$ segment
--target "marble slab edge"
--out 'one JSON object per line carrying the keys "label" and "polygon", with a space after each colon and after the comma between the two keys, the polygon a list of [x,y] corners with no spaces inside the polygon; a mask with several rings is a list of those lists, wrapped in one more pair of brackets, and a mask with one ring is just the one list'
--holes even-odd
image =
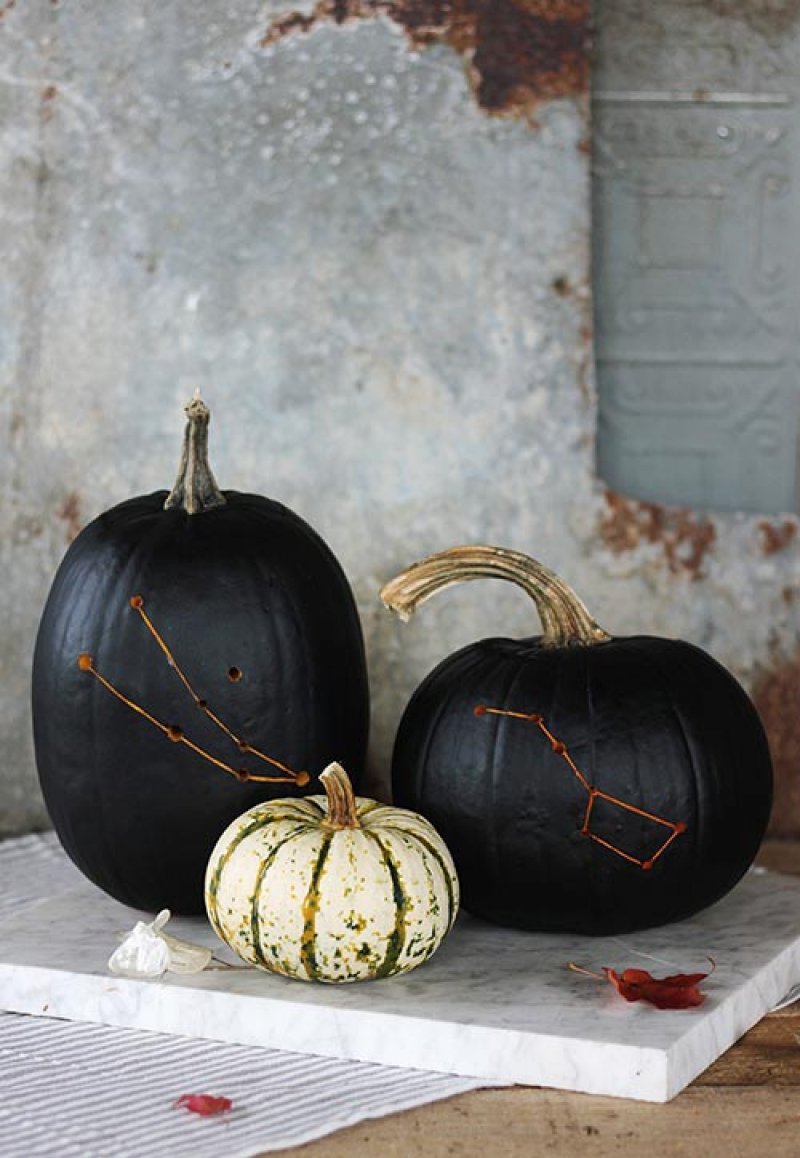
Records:
{"label": "marble slab edge", "polygon": [[671,1100],[770,1012],[800,980],[800,936],[733,992],[718,1001],[715,1007],[708,1010],[704,1019],[688,1027],[686,1032],[665,1051],[668,1059],[666,1096],[662,1100]]}
{"label": "marble slab edge", "polygon": [[565,1090],[655,1102],[668,1102],[760,1020],[800,978],[800,938],[734,992],[723,997],[668,1048],[648,1047],[415,1017],[380,1011],[343,1009],[193,987],[189,979],[149,982],[28,965],[0,964],[0,1007],[9,1012],[181,1035],[191,1026],[191,1036],[231,1043],[454,1074],[497,1084],[541,1085]]}
{"label": "marble slab edge", "polygon": [[663,1049],[612,1043],[410,1017],[389,1013],[327,1007],[195,988],[188,982],[172,978],[168,984],[68,972],[46,967],[0,964],[0,1004],[5,1011],[181,1035],[191,1022],[191,1036],[231,1043],[447,1073],[484,1080],[486,1085],[524,1084],[659,1102],[669,1099],[668,1053]]}
{"label": "marble slab edge", "polygon": [[[680,950],[701,966],[705,945],[718,952],[720,967],[704,986],[709,998],[700,1009],[664,1013],[643,1005],[627,1006],[606,987],[598,1005],[583,998],[585,1017],[568,1025],[555,1009],[550,1024],[530,1014],[549,1007],[516,983],[514,969],[506,970],[511,1013],[497,1024],[493,989],[485,1010],[479,1000],[454,1013],[452,1002],[444,1001],[447,1012],[428,1002],[397,1000],[392,1008],[370,1008],[371,991],[359,1006],[338,997],[337,988],[293,984],[269,991],[228,989],[221,973],[143,981],[114,977],[103,969],[103,955],[80,948],[135,915],[87,892],[53,899],[49,908],[35,908],[40,927],[33,945],[14,945],[14,936],[30,933],[30,911],[0,922],[0,938],[12,960],[0,961],[0,1010],[105,1025],[458,1075],[489,1085],[516,1083],[654,1102],[669,1101],[773,1008],[800,979],[800,884],[774,875],[768,882],[753,878],[739,887],[745,891],[707,914],[700,930],[689,922],[672,930]],[[475,941],[484,956],[505,952],[502,931],[467,925],[460,935]],[[624,949],[628,955],[639,952],[633,945],[602,943],[592,951],[581,942],[587,964],[596,969]],[[761,914],[775,933],[763,943],[752,918],[744,935],[732,920],[738,912]],[[78,938],[74,921],[67,921],[65,940],[60,937],[57,918],[70,901],[84,910]],[[434,965],[445,994],[460,982],[456,974],[449,982],[446,952]],[[572,959],[577,946],[559,943],[557,955],[561,963]],[[610,1016],[617,1029],[610,1041],[599,1024]],[[729,925],[736,932],[737,952],[725,951]],[[198,932],[188,924],[174,931],[196,941]],[[747,947],[760,945],[757,964]],[[50,954],[41,928],[49,928]],[[84,925],[92,913],[99,928]],[[649,952],[665,950],[648,942]]]}

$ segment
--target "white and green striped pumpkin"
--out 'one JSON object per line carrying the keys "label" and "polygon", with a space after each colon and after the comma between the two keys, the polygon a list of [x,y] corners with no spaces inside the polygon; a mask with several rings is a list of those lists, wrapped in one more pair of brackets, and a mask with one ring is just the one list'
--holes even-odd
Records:
{"label": "white and green striped pumpkin", "polygon": [[211,854],[206,875],[205,894],[208,917],[219,936],[247,963],[298,979],[339,982],[381,978],[408,971],[427,960],[435,951],[455,921],[459,900],[458,878],[450,853],[435,829],[419,814],[355,796],[342,765],[333,763],[319,776],[327,795],[269,801],[246,811],[225,830]]}

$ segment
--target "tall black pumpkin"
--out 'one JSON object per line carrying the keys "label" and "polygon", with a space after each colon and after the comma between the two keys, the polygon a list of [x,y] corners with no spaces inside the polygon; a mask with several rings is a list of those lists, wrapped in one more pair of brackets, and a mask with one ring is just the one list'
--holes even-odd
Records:
{"label": "tall black pumpkin", "polygon": [[365,658],[360,624],[349,585],[335,557],[315,531],[291,510],[265,497],[219,490],[207,462],[208,409],[197,397],[189,404],[183,454],[175,489],[133,498],[98,516],[72,543],[57,573],[40,623],[33,666],[33,716],[36,759],[45,801],[61,843],[79,868],[102,889],[133,907],[153,911],[166,907],[181,913],[203,913],[203,879],[207,858],[218,836],[235,817],[264,798],[294,794],[333,757],[344,762],[358,778],[364,765],[369,713]]}
{"label": "tall black pumpkin", "polygon": [[460,875],[463,905],[474,914],[496,923],[529,929],[607,935],[686,918],[722,897],[748,869],[763,837],[771,806],[772,778],[768,746],[758,715],[739,683],[707,653],[687,642],[644,636],[613,639],[599,627],[569,586],[540,564],[516,552],[479,546],[452,549],[419,563],[385,586],[381,594],[386,605],[406,618],[426,599],[450,584],[485,577],[505,578],[518,584],[534,598],[542,624],[542,636],[519,640],[494,638],[471,644],[443,661],[417,688],[400,722],[393,757],[393,786],[396,803],[426,814],[447,842]]}

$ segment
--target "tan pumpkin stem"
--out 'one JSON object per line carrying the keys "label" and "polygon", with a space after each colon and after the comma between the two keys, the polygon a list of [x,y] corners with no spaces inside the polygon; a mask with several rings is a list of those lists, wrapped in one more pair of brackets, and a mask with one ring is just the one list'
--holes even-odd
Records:
{"label": "tan pumpkin stem", "polygon": [[192,515],[225,505],[226,500],[217,484],[208,462],[208,431],[210,411],[200,397],[199,390],[184,409],[188,420],[185,429],[182,453],[175,484],[164,504],[165,509],[180,508]]}
{"label": "tan pumpkin stem", "polygon": [[438,592],[450,586],[475,579],[496,578],[508,580],[523,589],[534,600],[542,626],[542,645],[548,647],[558,647],[570,644],[593,645],[611,638],[595,621],[574,591],[560,577],[537,561],[521,553],[493,546],[471,545],[451,548],[416,563],[386,584],[379,594],[385,606],[407,621],[419,606]]}
{"label": "tan pumpkin stem", "polygon": [[331,762],[320,775],[319,779],[323,786],[327,797],[328,813],[323,823],[325,827],[333,829],[356,828],[362,827],[357,815],[356,800],[349,777],[342,766],[336,762]]}

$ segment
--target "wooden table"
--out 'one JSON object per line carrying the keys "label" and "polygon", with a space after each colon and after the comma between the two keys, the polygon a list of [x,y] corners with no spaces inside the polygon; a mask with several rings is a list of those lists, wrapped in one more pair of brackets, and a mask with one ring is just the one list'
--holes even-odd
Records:
{"label": "wooden table", "polygon": [[[317,1142],[280,1152],[288,1158],[406,1158],[416,1155],[437,1158],[496,1155],[500,1158],[651,1158],[686,1156],[690,1158],[800,1158],[800,1000],[787,1009],[769,1015],[674,1100],[663,1105],[526,1087],[478,1091],[344,1130]],[[800,874],[800,843],[768,842],[758,861],[772,870]]]}

